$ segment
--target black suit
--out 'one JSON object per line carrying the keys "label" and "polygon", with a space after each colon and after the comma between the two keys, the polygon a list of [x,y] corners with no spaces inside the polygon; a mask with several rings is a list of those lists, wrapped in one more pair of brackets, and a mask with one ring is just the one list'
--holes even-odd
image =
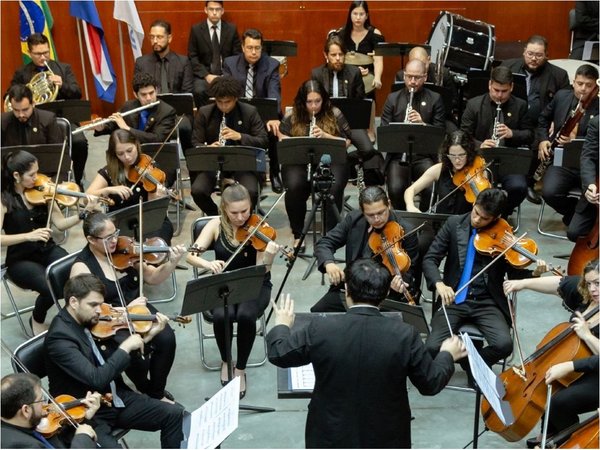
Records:
{"label": "black suit", "polygon": [[1,120],[1,146],[33,145],[57,143],[62,143],[64,138],[63,134],[56,121],[56,115],[52,112],[34,108],[32,115],[26,123],[22,123],[15,117],[13,112],[8,112],[2,113]]}
{"label": "black suit", "polygon": [[66,308],[61,310],[53,320],[45,340],[45,353],[50,393],[55,396],[61,394],[67,394],[79,398],[85,397],[87,391],[110,392],[110,382],[115,380],[117,393],[126,405],[122,408],[101,406],[93,418],[99,443],[106,448],[117,448],[117,442],[109,435],[113,428],[129,428],[150,431],[161,430],[161,448],[179,448],[182,435],[182,420],[183,410],[181,406],[168,404],[130,390],[123,381],[121,374],[130,363],[130,355],[119,348],[106,359],[104,365],[98,366],[91,345],[82,326],[78,324]]}
{"label": "black suit", "polygon": [[[32,434],[33,430],[16,426],[3,421],[1,423],[1,443],[0,447],[5,449],[14,448],[43,449],[48,448]],[[93,439],[86,434],[81,433],[73,436],[74,437],[69,447],[60,438],[60,433],[46,439],[55,448],[85,448],[92,449],[97,447]]]}
{"label": "black suit", "polygon": [[306,448],[411,448],[410,409],[407,392],[407,376],[422,395],[434,395],[442,390],[454,372],[453,360],[449,353],[443,351],[433,360],[426,352],[418,332],[412,326],[384,316],[374,307],[358,305],[342,315],[316,316],[306,328],[291,331],[284,325],[275,326],[267,336],[270,362],[280,367],[291,367],[313,363],[316,380],[308,411],[305,434]]}

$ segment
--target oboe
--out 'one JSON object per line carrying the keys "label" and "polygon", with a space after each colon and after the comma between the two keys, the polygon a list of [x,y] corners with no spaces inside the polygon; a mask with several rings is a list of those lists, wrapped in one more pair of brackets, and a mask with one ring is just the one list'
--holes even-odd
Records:
{"label": "oboe", "polygon": [[413,101],[414,93],[414,88],[411,87],[409,93],[409,98],[406,110],[404,121],[404,123],[410,123],[409,116],[413,109],[412,105]]}
{"label": "oboe", "polygon": [[226,117],[224,113],[220,124],[219,131],[219,136],[218,140],[219,146],[225,146],[226,140],[224,136],[224,130],[226,127]]}

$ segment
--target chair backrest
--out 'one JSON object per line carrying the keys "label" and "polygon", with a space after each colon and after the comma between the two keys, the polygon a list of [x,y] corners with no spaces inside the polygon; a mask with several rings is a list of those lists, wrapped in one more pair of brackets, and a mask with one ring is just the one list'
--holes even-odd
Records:
{"label": "chair backrest", "polygon": [[[206,217],[201,217],[197,219],[192,223],[191,228],[191,238],[193,244],[209,221],[219,216],[204,216]],[[195,267],[193,269],[194,278],[198,278],[201,272],[199,268]],[[204,252],[203,257],[207,256]]]}
{"label": "chair backrest", "polygon": [[77,251],[66,256],[50,264],[46,270],[46,281],[54,301],[58,309],[62,309],[58,301],[63,298],[63,288],[70,276],[70,272],[75,260],[81,251]]}
{"label": "chair backrest", "polygon": [[[15,356],[20,360],[28,371],[42,378],[44,378],[47,374],[45,363],[44,341],[47,333],[45,330],[44,332],[34,337],[19,345],[14,352]],[[24,372],[13,359],[11,360],[13,369],[15,373],[20,373]]]}

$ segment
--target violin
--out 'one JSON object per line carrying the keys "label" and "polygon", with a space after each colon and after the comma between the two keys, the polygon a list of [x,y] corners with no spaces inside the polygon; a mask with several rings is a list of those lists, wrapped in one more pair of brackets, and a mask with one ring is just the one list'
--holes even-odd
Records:
{"label": "violin", "polygon": [[[128,329],[128,324],[126,314],[133,326],[135,332],[143,335],[150,331],[153,322],[156,322],[156,314],[152,314],[146,306],[142,305],[128,306],[126,312],[121,309],[117,309],[108,304],[104,303],[100,305],[101,312],[98,323],[92,327],[91,332],[93,336],[99,339],[106,339],[115,335],[118,330],[123,329]],[[170,320],[184,325],[191,323],[191,317],[175,316],[167,316]]]}
{"label": "violin", "polygon": [[126,177],[129,181],[135,184],[140,182],[146,191],[150,193],[156,192],[157,188],[160,187],[165,189],[169,196],[175,200],[179,200],[179,197],[176,193],[169,189],[165,188],[164,184],[166,180],[166,176],[165,172],[155,166],[154,161],[151,157],[145,154],[140,154],[137,163],[129,167]]}
{"label": "violin", "polygon": [[[55,405],[51,403],[43,406],[43,410],[48,414],[38,425],[36,428],[37,431],[47,438],[54,436],[58,432],[59,432],[67,419],[62,412],[57,411]],[[60,395],[54,398],[55,402],[58,403],[75,422],[80,423],[85,417],[87,406],[83,403],[83,399],[76,399],[74,396],[66,395]],[[108,393],[101,397],[101,402],[108,406],[112,406],[112,394]]]}
{"label": "violin", "polygon": [[464,194],[466,199],[469,203],[473,204],[481,191],[492,187],[491,183],[483,174],[487,166],[485,159],[480,156],[476,156],[471,166],[467,166],[460,170],[459,170],[453,175],[452,180],[454,185],[464,190]]}
{"label": "violin", "polygon": [[120,270],[124,270],[139,262],[141,257],[147,264],[158,265],[163,263],[167,260],[170,248],[162,238],[158,237],[147,238],[142,246],[142,250],[140,253],[140,244],[132,238],[127,236],[119,236],[117,242],[115,251],[112,255],[112,258],[114,267]]}
{"label": "violin", "polygon": [[[24,190],[25,199],[32,205],[42,205],[51,200],[56,190],[56,200],[59,205],[66,207],[74,206],[77,202],[79,198],[86,198],[87,194],[81,193],[79,186],[73,182],[64,182],[57,185],[48,176],[38,173],[35,182],[34,187]],[[114,205],[114,201],[108,198],[96,196],[97,200],[110,206]]]}
{"label": "violin", "polygon": [[[381,255],[383,263],[393,276],[401,276],[410,268],[411,262],[410,256],[402,249],[401,241],[404,237],[404,230],[402,226],[396,222],[392,221],[388,221],[382,229],[371,232],[368,241],[369,246],[375,256]],[[410,305],[415,305],[415,302],[408,290],[404,287],[403,292],[407,299]]]}
{"label": "violin", "polygon": [[[235,238],[238,242],[243,242],[252,233],[253,233],[250,239],[251,244],[257,251],[261,252],[265,251],[268,243],[275,240],[277,235],[274,228],[263,222],[263,224],[255,231],[256,226],[260,223],[261,219],[257,214],[252,214],[243,226],[236,231]],[[289,261],[294,258],[293,251],[287,247],[280,247],[280,251],[285,258]]]}

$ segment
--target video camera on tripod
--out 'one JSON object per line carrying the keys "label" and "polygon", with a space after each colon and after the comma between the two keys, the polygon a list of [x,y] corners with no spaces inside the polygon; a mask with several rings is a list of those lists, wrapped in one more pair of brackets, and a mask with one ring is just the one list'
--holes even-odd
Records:
{"label": "video camera on tripod", "polygon": [[313,174],[313,179],[315,186],[316,190],[320,192],[327,192],[331,187],[334,181],[335,181],[333,173],[331,169],[331,165],[332,159],[330,154],[323,154]]}

